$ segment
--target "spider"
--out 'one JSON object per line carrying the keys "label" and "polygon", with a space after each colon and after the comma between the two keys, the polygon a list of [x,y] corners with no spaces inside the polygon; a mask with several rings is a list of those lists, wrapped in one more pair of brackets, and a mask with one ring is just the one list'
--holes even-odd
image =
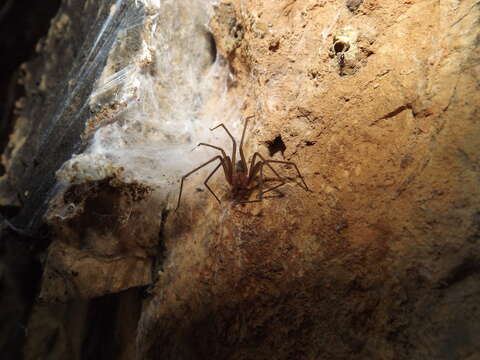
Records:
{"label": "spider", "polygon": [[[243,150],[243,143],[248,121],[253,116],[246,118],[239,147],[240,160],[236,163],[236,153],[237,147],[235,139],[227,128],[223,123],[216,126],[209,130],[213,131],[218,128],[222,127],[231,139],[233,144],[232,155],[231,157],[227,155],[223,148],[205,143],[200,143],[196,146],[206,146],[220,151],[222,155],[218,155],[197,167],[185,175],[181,179],[180,190],[176,210],[180,204],[184,180],[192,174],[211,163],[218,160],[218,164],[205,180],[204,185],[220,204],[220,200],[207,183],[222,165],[225,177],[231,188],[232,197],[236,199],[236,203],[240,203],[259,202],[263,200],[263,195],[284,185],[286,182],[271,165],[271,163],[276,163],[289,165],[293,166],[302,182],[300,185],[304,190],[309,191],[308,187],[305,182],[297,166],[294,162],[266,159],[258,152],[253,153],[249,168]],[[263,167],[267,165],[280,183],[273,186],[263,191],[264,180],[263,173]],[[260,188],[260,192],[257,200],[246,200],[251,193],[256,188]]]}

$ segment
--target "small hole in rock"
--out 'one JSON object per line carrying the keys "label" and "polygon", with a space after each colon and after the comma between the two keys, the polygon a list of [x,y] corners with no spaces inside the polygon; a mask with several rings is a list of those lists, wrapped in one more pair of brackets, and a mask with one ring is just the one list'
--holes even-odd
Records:
{"label": "small hole in rock", "polygon": [[286,146],[283,141],[280,135],[277,135],[274,140],[265,142],[267,143],[270,156],[273,156],[275,153],[280,152],[281,152],[283,156],[285,149],[286,151]]}
{"label": "small hole in rock", "polygon": [[339,53],[348,51],[349,47],[349,44],[341,41],[339,41],[334,44],[334,49],[335,53]]}
{"label": "small hole in rock", "polygon": [[279,41],[277,40],[273,41],[269,44],[269,50],[273,52],[277,51],[279,48]]}
{"label": "small hole in rock", "polygon": [[347,0],[346,3],[347,8],[352,12],[355,12],[360,6],[363,2],[363,0]]}
{"label": "small hole in rock", "polygon": [[211,32],[207,31],[206,31],[205,35],[208,43],[208,49],[211,59],[211,63],[213,63],[216,61],[217,55],[217,48],[215,40]]}

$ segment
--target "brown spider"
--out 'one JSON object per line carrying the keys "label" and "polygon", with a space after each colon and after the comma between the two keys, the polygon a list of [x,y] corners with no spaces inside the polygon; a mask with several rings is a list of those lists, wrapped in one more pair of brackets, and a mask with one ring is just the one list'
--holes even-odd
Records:
{"label": "brown spider", "polygon": [[[236,141],[229,131],[223,123],[216,126],[210,130],[212,131],[222,126],[233,142],[232,157],[226,155],[225,151],[221,148],[207,143],[200,143],[196,146],[205,146],[213,148],[221,152],[222,156],[218,155],[194,169],[182,177],[180,186],[180,190],[176,210],[179,207],[183,188],[183,183],[186,178],[200,169],[216,160],[221,161],[208,176],[204,182],[204,184],[210,192],[216,199],[220,203],[219,199],[209,186],[208,181],[222,165],[224,171],[225,177],[231,188],[233,198],[236,199],[236,203],[241,203],[258,202],[262,201],[264,194],[278,188],[286,183],[285,181],[270,164],[277,163],[291,165],[295,168],[304,186],[299,184],[304,190],[309,191],[308,187],[305,182],[296,164],[292,162],[275,160],[270,159],[266,160],[259,152],[255,152],[250,162],[250,167],[249,169],[243,151],[243,141],[249,117],[246,119],[239,147],[240,161],[236,162]],[[263,174],[263,165],[267,165],[275,175],[280,183],[263,191],[263,185],[264,181]],[[258,199],[254,200],[238,201],[248,197],[252,191],[259,186],[260,190]],[[260,159],[256,163],[257,157]],[[256,182],[258,176],[259,182]]]}

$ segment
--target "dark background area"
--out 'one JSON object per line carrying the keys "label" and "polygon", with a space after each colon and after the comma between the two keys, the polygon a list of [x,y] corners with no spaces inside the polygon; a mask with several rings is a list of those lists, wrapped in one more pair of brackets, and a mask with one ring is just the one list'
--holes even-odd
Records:
{"label": "dark background area", "polygon": [[[23,95],[22,87],[17,84],[20,65],[35,56],[35,46],[38,41],[47,34],[50,25],[50,21],[57,12],[60,5],[60,0],[31,1],[27,0],[8,0],[0,2],[0,10],[0,153],[2,153],[8,141],[8,137],[14,123],[13,110],[14,102]],[[0,176],[4,173],[4,166],[0,164]]]}
{"label": "dark background area", "polygon": [[[24,95],[23,87],[18,84],[21,64],[35,57],[35,47],[38,41],[47,34],[50,25],[50,21],[59,10],[60,0],[33,1],[25,0],[7,0],[0,2],[0,154],[4,151],[15,122],[14,106],[15,102]],[[26,324],[38,289],[41,272],[41,267],[31,240],[4,229],[0,234],[0,359],[22,359],[22,349],[26,334]],[[7,217],[12,216],[14,211],[12,207],[2,206],[0,212]],[[4,166],[0,162],[0,177],[5,171]]]}

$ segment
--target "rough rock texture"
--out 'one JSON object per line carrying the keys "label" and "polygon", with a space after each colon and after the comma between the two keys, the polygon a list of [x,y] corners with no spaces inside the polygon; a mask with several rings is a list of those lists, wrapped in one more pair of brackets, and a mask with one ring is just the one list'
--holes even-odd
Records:
{"label": "rough rock texture", "polygon": [[[54,241],[46,252],[8,245],[5,254],[32,251],[43,260],[44,271],[39,296],[26,329],[21,322],[15,330],[25,332],[24,358],[31,359],[346,359],[480,359],[480,195],[479,76],[480,3],[473,1],[384,1],[234,0],[220,2],[210,25],[217,46],[208,53],[224,57],[233,73],[227,92],[244,101],[243,115],[250,118],[245,149],[248,156],[255,150],[298,165],[311,191],[303,191],[289,166],[274,165],[290,181],[262,202],[232,206],[224,178],[215,176],[211,184],[224,200],[219,206],[208,192],[186,192],[178,212],[155,208],[148,188],[141,184],[126,185],[111,175],[108,179],[62,188],[51,203],[47,217]],[[75,17],[77,3],[65,2],[43,46],[42,57],[26,67],[26,99],[18,103],[16,126],[3,160],[7,173],[0,186],[2,202],[16,199],[17,191],[26,197],[19,224],[39,223],[47,194],[55,182],[54,172],[80,145],[83,130],[92,131],[104,123],[89,123],[88,107],[78,110],[84,95],[89,93],[105,59],[98,57],[98,73],[90,72],[84,88],[62,82],[61,69],[87,69],[81,56],[71,68],[67,61],[99,32],[90,27],[93,17]],[[99,27],[111,8],[107,2],[85,2],[82,14],[97,14]],[[57,114],[56,99],[63,94],[72,94],[59,122],[50,123],[48,114]],[[35,136],[46,130],[53,135],[70,120],[75,122],[64,138]],[[5,300],[10,310],[18,297],[30,297],[15,290]],[[29,292],[38,292],[38,272],[30,276],[35,285]]]}
{"label": "rough rock texture", "polygon": [[65,192],[58,195],[55,202],[51,203],[48,218],[49,222],[57,233],[49,249],[45,264],[40,299],[47,301],[63,301],[80,298],[86,299],[117,292],[136,286],[149,285],[152,281],[153,258],[157,251],[158,236],[160,224],[156,227],[149,227],[149,219],[144,209],[155,209],[146,199],[150,190],[146,187],[122,184],[111,179],[103,182],[72,186]]}
{"label": "rough rock texture", "polygon": [[[255,124],[248,131],[250,148],[280,137],[285,146],[284,159],[298,163],[312,192],[306,193],[294,184],[283,187],[284,197],[232,208],[227,201],[219,207],[208,194],[169,217],[164,236],[167,250],[166,262],[152,298],[145,305],[137,339],[141,358],[186,359],[475,359],[480,358],[480,203],[479,68],[480,5],[474,1],[365,1],[354,6],[351,1],[244,1],[224,2],[212,24],[219,52],[229,60],[238,82],[229,90],[246,97],[245,115],[255,115]],[[279,151],[274,158],[283,159]]]}
{"label": "rough rock texture", "polygon": [[[50,0],[40,3],[33,3],[27,0],[8,1],[2,1],[0,8],[0,52],[2,55],[0,59],[0,149],[2,153],[8,141],[8,136],[12,129],[13,125],[12,113],[15,101],[22,93],[22,87],[17,84],[18,77],[20,72],[18,68],[21,64],[31,58],[35,51],[35,43],[43,36],[47,33],[50,24],[50,20],[58,9],[61,0]],[[4,169],[0,165],[0,175],[3,175]]]}
{"label": "rough rock texture", "polygon": [[133,340],[141,308],[142,292],[137,288],[118,293],[97,298],[89,301],[79,300],[61,304],[55,303],[37,305],[33,311],[28,329],[29,333],[23,351],[23,359],[112,359],[130,360],[135,358],[135,348]]}
{"label": "rough rock texture", "polygon": [[[58,9],[60,0],[51,0],[33,3],[27,0],[0,1],[0,154],[4,153],[9,140],[9,136],[14,127],[14,114],[15,104],[19,97],[24,94],[23,86],[17,83],[21,73],[19,66],[35,55],[35,43],[48,32],[50,20]],[[41,266],[35,256],[35,250],[45,245],[40,239],[36,245],[17,234],[5,230],[3,219],[0,215],[0,359],[16,359],[21,357],[23,344],[32,303],[37,291],[41,273]],[[15,202],[6,204],[0,194],[0,214],[9,217],[14,216],[18,211]],[[0,162],[0,180],[6,172],[4,158]],[[16,199],[17,194],[13,192],[7,195],[12,199]]]}
{"label": "rough rock texture", "polygon": [[[47,32],[50,19],[58,9],[59,2],[53,1],[36,6],[20,1],[8,1],[0,6],[0,24],[2,57],[1,84],[6,76],[11,76],[11,94],[5,95],[1,90],[2,113],[0,128],[0,149],[2,153],[0,175],[0,315],[3,325],[0,334],[0,359],[53,358],[57,359],[91,357],[104,353],[110,355],[115,349],[132,359],[133,343],[115,344],[114,333],[120,337],[133,339],[141,303],[142,288],[129,288],[151,283],[153,258],[147,252],[157,253],[158,228],[152,227],[138,235],[131,228],[132,222],[141,227],[144,216],[145,196],[150,190],[144,185],[122,184],[114,178],[91,184],[60,189],[54,173],[73,153],[84,147],[81,136],[91,113],[85,102],[104,65],[109,46],[114,39],[108,26],[103,26],[114,1],[64,2]],[[18,62],[19,52],[9,46],[9,40],[28,43],[35,35],[36,47],[24,45],[31,57],[28,63],[21,65],[18,76],[10,75],[12,58]],[[41,227],[48,201],[56,191],[57,196],[49,209],[61,210],[62,226],[54,228],[59,219],[58,213],[49,220],[53,231],[47,234]],[[114,27],[126,17],[128,7],[122,7],[108,24]],[[116,235],[117,243],[100,242],[92,233],[104,238],[110,230]],[[63,228],[66,235],[47,250],[48,244]],[[6,34],[4,24],[17,21],[23,34],[10,27]],[[72,223],[84,232],[74,233],[70,231]],[[116,293],[89,301],[83,300],[112,293]],[[9,226],[4,220],[3,214],[10,218]],[[70,302],[58,305],[57,300]],[[138,205],[142,212],[139,220]],[[123,206],[127,212],[118,211]],[[70,220],[73,213],[78,218]],[[121,241],[127,236],[131,241]],[[85,208],[88,214],[82,218]],[[116,317],[120,325],[117,331]],[[131,314],[130,318],[122,312]]]}
{"label": "rough rock texture", "polygon": [[64,162],[70,158],[74,152],[80,152],[86,145],[80,137],[91,114],[87,101],[94,85],[104,67],[109,48],[114,39],[108,31],[124,18],[127,11],[121,12],[102,29],[103,23],[110,13],[111,0],[89,2],[64,2],[52,23],[47,36],[36,45],[37,56],[21,67],[22,75],[19,81],[25,90],[25,96],[15,101],[14,118],[15,125],[1,159],[7,171],[0,179],[0,206],[20,206],[21,208],[14,221],[17,226],[36,230],[41,226],[48,202],[55,191],[56,180],[55,173]]}

